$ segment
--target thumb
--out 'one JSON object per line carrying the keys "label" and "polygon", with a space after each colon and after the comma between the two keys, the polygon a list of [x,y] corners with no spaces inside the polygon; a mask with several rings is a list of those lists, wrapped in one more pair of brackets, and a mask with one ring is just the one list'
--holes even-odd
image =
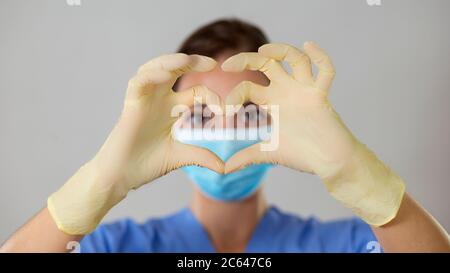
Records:
{"label": "thumb", "polygon": [[260,142],[239,151],[229,158],[225,164],[225,174],[235,172],[250,165],[255,164],[264,164],[262,163],[278,164],[275,153],[272,151],[264,151],[264,149],[261,149],[261,145],[264,142]]}
{"label": "thumb", "polygon": [[220,174],[224,174],[224,162],[215,154],[207,149],[187,144],[182,143],[174,140],[174,145],[173,154],[177,156],[173,156],[174,160],[172,163],[173,169],[177,169],[184,166],[189,166],[193,165],[207,168]]}

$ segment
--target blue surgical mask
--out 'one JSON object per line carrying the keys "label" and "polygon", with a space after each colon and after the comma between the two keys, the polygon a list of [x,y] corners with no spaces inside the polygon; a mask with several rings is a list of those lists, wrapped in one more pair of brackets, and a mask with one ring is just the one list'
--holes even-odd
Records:
{"label": "blue surgical mask", "polygon": [[[228,174],[220,174],[203,167],[193,166],[188,166],[181,168],[186,172],[188,176],[200,189],[206,195],[214,199],[224,201],[235,201],[244,199],[250,196],[257,190],[269,168],[273,165],[269,164],[259,164],[249,166],[236,172]],[[208,140],[189,138],[179,135],[176,139],[180,142],[205,148],[213,152],[225,162],[235,153],[252,145],[261,141],[260,139],[250,140],[223,139],[215,140]]]}

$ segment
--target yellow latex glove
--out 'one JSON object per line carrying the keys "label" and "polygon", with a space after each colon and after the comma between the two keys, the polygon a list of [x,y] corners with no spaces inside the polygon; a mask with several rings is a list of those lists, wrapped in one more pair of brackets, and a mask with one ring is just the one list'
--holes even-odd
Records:
{"label": "yellow latex glove", "polygon": [[[302,171],[317,174],[324,182],[330,194],[343,203],[369,224],[376,226],[382,225],[394,218],[400,206],[405,187],[403,181],[376,157],[365,145],[358,141],[344,124],[330,103],[327,97],[335,72],[330,59],[325,52],[313,43],[308,42],[304,44],[304,52],[285,44],[267,44],[259,48],[258,53],[241,53],[227,59],[222,65],[223,71],[238,72],[246,69],[262,71],[270,80],[270,85],[266,87],[250,82],[243,82],[236,87],[227,98],[226,105],[240,105],[249,101],[259,105],[279,105],[279,148],[273,151],[262,151],[262,143],[256,144],[237,153],[226,162],[225,173],[232,172],[251,164],[268,163],[278,164]],[[279,61],[286,61],[292,69],[292,74],[287,73]],[[318,73],[315,79],[312,74],[311,61],[318,67]]]}
{"label": "yellow latex glove", "polygon": [[171,134],[172,126],[179,117],[172,115],[172,108],[176,105],[183,105],[190,106],[194,104],[194,96],[203,102],[221,105],[219,97],[204,86],[197,86],[185,91],[175,93],[171,88],[179,75],[189,71],[208,71],[214,68],[216,63],[213,59],[198,55],[170,54],[154,59],[141,66],[137,74],[129,82],[123,110],[118,122],[96,156],[77,171],[64,186],[50,196],[48,200],[48,208],[59,229],[69,234],[77,235],[86,234],[93,230],[108,211],[125,197],[130,190],[135,189],[177,168],[188,165],[199,165],[221,173],[224,169],[224,163],[213,153],[206,149],[184,144],[173,140]]}

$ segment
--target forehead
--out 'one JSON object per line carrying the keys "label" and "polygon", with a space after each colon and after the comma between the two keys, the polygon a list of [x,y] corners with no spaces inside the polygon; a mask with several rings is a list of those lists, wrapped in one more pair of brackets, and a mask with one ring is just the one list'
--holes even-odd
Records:
{"label": "forehead", "polygon": [[178,90],[182,92],[184,90],[196,85],[203,85],[207,87],[211,90],[217,93],[219,96],[224,97],[238,84],[243,81],[251,81],[261,85],[268,85],[268,80],[265,75],[258,71],[245,70],[241,72],[226,72],[221,69],[221,64],[224,60],[220,60],[215,68],[211,71],[199,73],[195,72],[187,73],[183,75],[179,82]]}

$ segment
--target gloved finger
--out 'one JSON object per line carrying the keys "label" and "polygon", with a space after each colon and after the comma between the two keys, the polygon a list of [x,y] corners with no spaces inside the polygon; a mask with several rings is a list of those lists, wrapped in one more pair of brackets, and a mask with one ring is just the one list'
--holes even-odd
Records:
{"label": "gloved finger", "polygon": [[127,89],[126,98],[126,102],[130,103],[139,99],[143,95],[153,90],[156,86],[167,82],[171,80],[172,76],[170,72],[158,69],[154,69],[152,70],[147,70],[147,73],[138,74],[133,77],[129,80]]}
{"label": "gloved finger", "polygon": [[276,157],[276,153],[273,151],[264,151],[261,147],[261,143],[257,143],[242,150],[241,150],[232,156],[226,161],[224,170],[225,174],[238,171],[250,165],[255,164],[262,164],[266,163],[273,164],[278,164],[278,161]]}
{"label": "gloved finger", "polygon": [[176,53],[174,54],[164,55],[156,58],[141,66],[138,71],[138,74],[145,74],[156,69],[158,69],[170,72],[172,74],[172,78],[161,88],[165,91],[171,89],[178,77],[185,73],[190,72],[204,72],[212,70],[216,65],[216,61],[212,58],[200,55],[188,55],[181,53]]}
{"label": "gloved finger", "polygon": [[318,47],[315,43],[311,42],[305,42],[304,47],[305,53],[309,56],[313,63],[317,66],[319,70],[315,82],[316,87],[324,91],[328,92],[331,85],[335,75],[335,70],[331,60],[324,50]]}
{"label": "gloved finger", "polygon": [[200,55],[189,55],[182,53],[171,54],[163,55],[152,60],[140,66],[138,73],[142,72],[149,69],[159,69],[172,72],[177,76],[189,71],[204,72],[211,70],[215,67],[216,63],[214,59],[204,56]]}
{"label": "gloved finger", "polygon": [[159,69],[167,71],[173,71],[179,69],[179,68],[187,65],[190,61],[189,55],[182,53],[173,53],[175,54],[170,54],[162,55],[158,57],[152,59],[144,64],[140,66],[137,73],[140,73],[145,70],[150,69]]}
{"label": "gloved finger", "polygon": [[[243,81],[233,88],[233,89],[228,95],[226,99],[225,104],[226,105],[238,106],[239,107],[234,109],[237,111],[245,102],[252,102],[258,105],[263,105],[268,104],[269,97],[269,93],[268,88],[250,81]],[[234,114],[234,112],[229,113],[227,110],[227,114]]]}
{"label": "gloved finger", "polygon": [[209,57],[201,55],[193,54],[194,55],[190,55],[189,54],[191,63],[190,64],[190,69],[192,69],[188,71],[202,72],[205,72],[210,71],[216,67],[217,62],[213,59]]}
{"label": "gloved finger", "polygon": [[255,52],[244,52],[230,57],[222,63],[222,70],[229,72],[240,72],[246,69],[251,70],[258,70],[264,73],[269,79],[271,81],[277,82],[286,80],[287,79],[291,79],[290,75],[286,72],[279,62],[273,59],[265,57]]}
{"label": "gloved finger", "polygon": [[174,103],[178,105],[184,105],[190,107],[197,103],[200,104],[204,104],[208,106],[213,112],[222,111],[223,103],[220,97],[214,92],[209,89],[203,85],[197,85],[185,90],[181,90],[173,93]]}
{"label": "gloved finger", "polygon": [[207,149],[196,146],[191,145],[182,143],[174,140],[171,159],[171,163],[172,169],[176,169],[185,166],[190,166],[192,165],[204,167],[221,174],[225,173],[224,172],[224,162],[215,154]]}
{"label": "gloved finger", "polygon": [[258,50],[258,52],[265,57],[272,58],[278,61],[285,61],[289,64],[292,69],[292,76],[297,80],[302,81],[310,84],[313,80],[311,66],[311,62],[308,56],[300,50],[292,46],[287,44],[275,43],[267,44],[261,46]]}

